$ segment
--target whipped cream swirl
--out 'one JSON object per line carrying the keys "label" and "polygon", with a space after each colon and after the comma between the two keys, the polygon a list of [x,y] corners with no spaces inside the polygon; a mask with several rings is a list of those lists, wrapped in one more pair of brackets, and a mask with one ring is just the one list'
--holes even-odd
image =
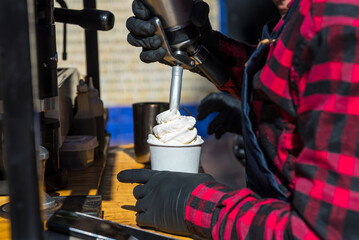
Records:
{"label": "whipped cream swirl", "polygon": [[196,121],[194,117],[190,116],[182,116],[178,110],[172,109],[163,112],[157,115],[156,120],[158,124],[153,129],[153,134],[149,134],[147,142],[151,144],[168,145],[189,145],[202,144],[203,142],[201,137],[197,135],[197,130],[195,126]]}

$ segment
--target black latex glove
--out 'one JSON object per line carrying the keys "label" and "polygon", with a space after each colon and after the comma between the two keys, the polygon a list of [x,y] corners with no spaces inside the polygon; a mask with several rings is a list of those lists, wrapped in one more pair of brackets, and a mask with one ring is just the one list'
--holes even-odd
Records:
{"label": "black latex glove", "polygon": [[192,192],[199,184],[213,180],[212,176],[205,174],[197,174],[162,171],[158,171],[147,169],[135,169],[131,170],[125,170],[120,172],[117,177],[120,182],[135,183],[142,183],[145,185],[139,185],[134,188],[133,192],[134,196],[137,200],[136,209],[138,213],[136,217],[137,224],[140,226],[154,228],[166,232],[184,235],[190,235],[185,222],[185,211],[186,205]]}
{"label": "black latex glove", "polygon": [[[142,62],[149,63],[159,61],[163,63],[170,64],[162,60],[166,54],[166,50],[161,46],[162,43],[160,37],[155,34],[156,29],[154,24],[151,23],[150,19],[153,17],[148,9],[141,0],[134,0],[132,4],[132,9],[135,16],[131,17],[127,19],[126,26],[130,33],[128,35],[127,40],[130,44],[134,46],[144,48],[140,54],[140,58]],[[212,47],[211,40],[210,42],[211,37],[212,29],[208,18],[209,8],[208,4],[200,0],[196,0],[194,4],[191,15],[191,20],[194,25],[197,26],[201,34],[201,38],[205,43]]]}
{"label": "black latex glove", "polygon": [[219,139],[224,133],[229,132],[237,134],[242,134],[241,119],[241,102],[236,98],[230,95],[225,94],[221,93],[211,93],[202,100],[198,107],[198,112],[197,119],[200,121],[205,119],[210,113],[218,112],[218,114],[210,123],[208,127],[207,131],[210,135],[214,133],[216,138]]}
{"label": "black latex glove", "polygon": [[238,161],[244,166],[245,166],[245,155],[244,144],[244,140],[242,135],[237,135],[234,137],[233,144],[233,152]]}

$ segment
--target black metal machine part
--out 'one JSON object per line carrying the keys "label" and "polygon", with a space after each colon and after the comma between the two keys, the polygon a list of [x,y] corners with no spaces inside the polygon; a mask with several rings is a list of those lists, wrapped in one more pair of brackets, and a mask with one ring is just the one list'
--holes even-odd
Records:
{"label": "black metal machine part", "polygon": [[[85,39],[86,59],[87,75],[88,77],[92,77],[94,86],[98,91],[99,93],[99,98],[101,93],[100,89],[99,64],[98,43],[98,38],[97,31],[95,30],[89,29],[85,30]],[[84,9],[96,9],[96,0],[83,0],[83,3]]]}
{"label": "black metal machine part", "polygon": [[1,74],[0,76],[4,110],[3,114],[4,118],[4,125],[5,155],[10,197],[12,239],[43,239],[43,225],[41,220],[39,198],[39,179],[37,173],[38,156],[40,139],[39,118],[37,111],[34,107],[34,100],[39,97],[33,94],[36,93],[38,88],[38,73],[36,55],[36,39],[34,7],[36,3],[32,0],[20,0],[15,3],[10,0],[4,0],[0,2],[0,26],[4,34],[0,34],[0,62]]}
{"label": "black metal machine part", "polygon": [[[67,60],[67,27],[65,22],[63,25],[63,47],[62,60]],[[55,1],[59,3],[61,7],[66,9],[68,8],[66,2],[63,0],[57,0]]]}
{"label": "black metal machine part", "polygon": [[[0,4],[0,26],[4,34],[0,34],[0,94],[3,111],[0,110],[0,117],[3,123],[4,147],[3,159],[5,159],[6,172],[9,188],[12,239],[43,239],[43,225],[40,210],[39,169],[38,163],[39,149],[41,143],[40,116],[41,110],[38,103],[42,100],[57,97],[58,93],[57,72],[57,60],[54,9],[54,0],[18,0],[15,5],[12,0],[2,0]],[[93,77],[96,89],[99,89],[99,83],[97,34],[96,30],[86,30],[86,40],[87,74]],[[96,0],[84,0],[84,8],[96,8]],[[106,20],[100,18],[101,26],[106,22],[104,28],[109,28],[113,23],[110,16]],[[91,9],[91,13],[96,12]]]}
{"label": "black metal machine part", "polygon": [[55,8],[54,11],[55,21],[60,22],[78,25],[85,29],[94,30],[100,30],[104,31],[111,30],[114,25],[114,16],[111,12],[94,9],[72,10],[71,9]]}
{"label": "black metal machine part", "polygon": [[[46,147],[49,152],[49,158],[46,162],[45,181],[46,186],[51,186],[50,190],[57,190],[66,186],[67,180],[67,171],[59,167],[59,127],[60,127],[58,119],[52,119],[46,117],[47,112],[57,111],[55,110],[59,108],[55,105],[55,99],[58,95],[57,62],[58,62],[56,42],[56,35],[54,13],[54,0],[37,0],[35,6],[36,38],[37,42],[39,85],[39,94],[41,105],[40,113],[41,129],[41,133],[42,144]],[[53,122],[51,125],[50,119]]]}
{"label": "black metal machine part", "polygon": [[37,40],[37,48],[39,75],[39,95],[40,99],[55,97],[57,96],[57,60],[56,39],[55,24],[53,14],[54,4],[53,0],[37,0],[35,7],[36,24]]}

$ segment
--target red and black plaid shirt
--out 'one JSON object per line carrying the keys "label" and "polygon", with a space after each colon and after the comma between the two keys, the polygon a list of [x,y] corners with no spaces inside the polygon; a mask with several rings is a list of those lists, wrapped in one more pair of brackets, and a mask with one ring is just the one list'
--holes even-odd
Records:
{"label": "red and black plaid shirt", "polygon": [[[252,83],[254,89],[252,106],[255,114],[258,141],[264,153],[274,167],[273,170],[280,185],[286,191],[290,201],[286,202],[275,199],[266,199],[247,188],[235,191],[215,182],[208,182],[197,187],[192,194],[186,209],[186,220],[191,231],[207,238],[222,239],[359,239],[359,0],[301,0],[298,7],[284,28],[277,42],[271,44],[265,66],[255,76]],[[232,78],[220,89],[239,97],[244,65],[247,60],[245,45],[222,36],[220,40],[220,52],[228,59],[226,63],[232,67]],[[283,23],[280,21],[274,31]]]}

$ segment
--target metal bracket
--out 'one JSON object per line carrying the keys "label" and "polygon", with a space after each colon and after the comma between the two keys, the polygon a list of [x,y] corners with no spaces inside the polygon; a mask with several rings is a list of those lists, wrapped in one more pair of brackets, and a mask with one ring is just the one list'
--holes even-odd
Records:
{"label": "metal bracket", "polygon": [[182,65],[183,68],[188,69],[193,69],[195,66],[196,68],[195,61],[189,57],[185,51],[178,50],[174,52],[171,49],[167,39],[161,22],[159,18],[154,16],[151,20],[153,24],[154,24],[156,28],[156,32],[155,33],[161,38],[162,42],[162,47],[164,47],[166,51],[166,55],[163,59],[174,65],[178,65],[176,64]]}

